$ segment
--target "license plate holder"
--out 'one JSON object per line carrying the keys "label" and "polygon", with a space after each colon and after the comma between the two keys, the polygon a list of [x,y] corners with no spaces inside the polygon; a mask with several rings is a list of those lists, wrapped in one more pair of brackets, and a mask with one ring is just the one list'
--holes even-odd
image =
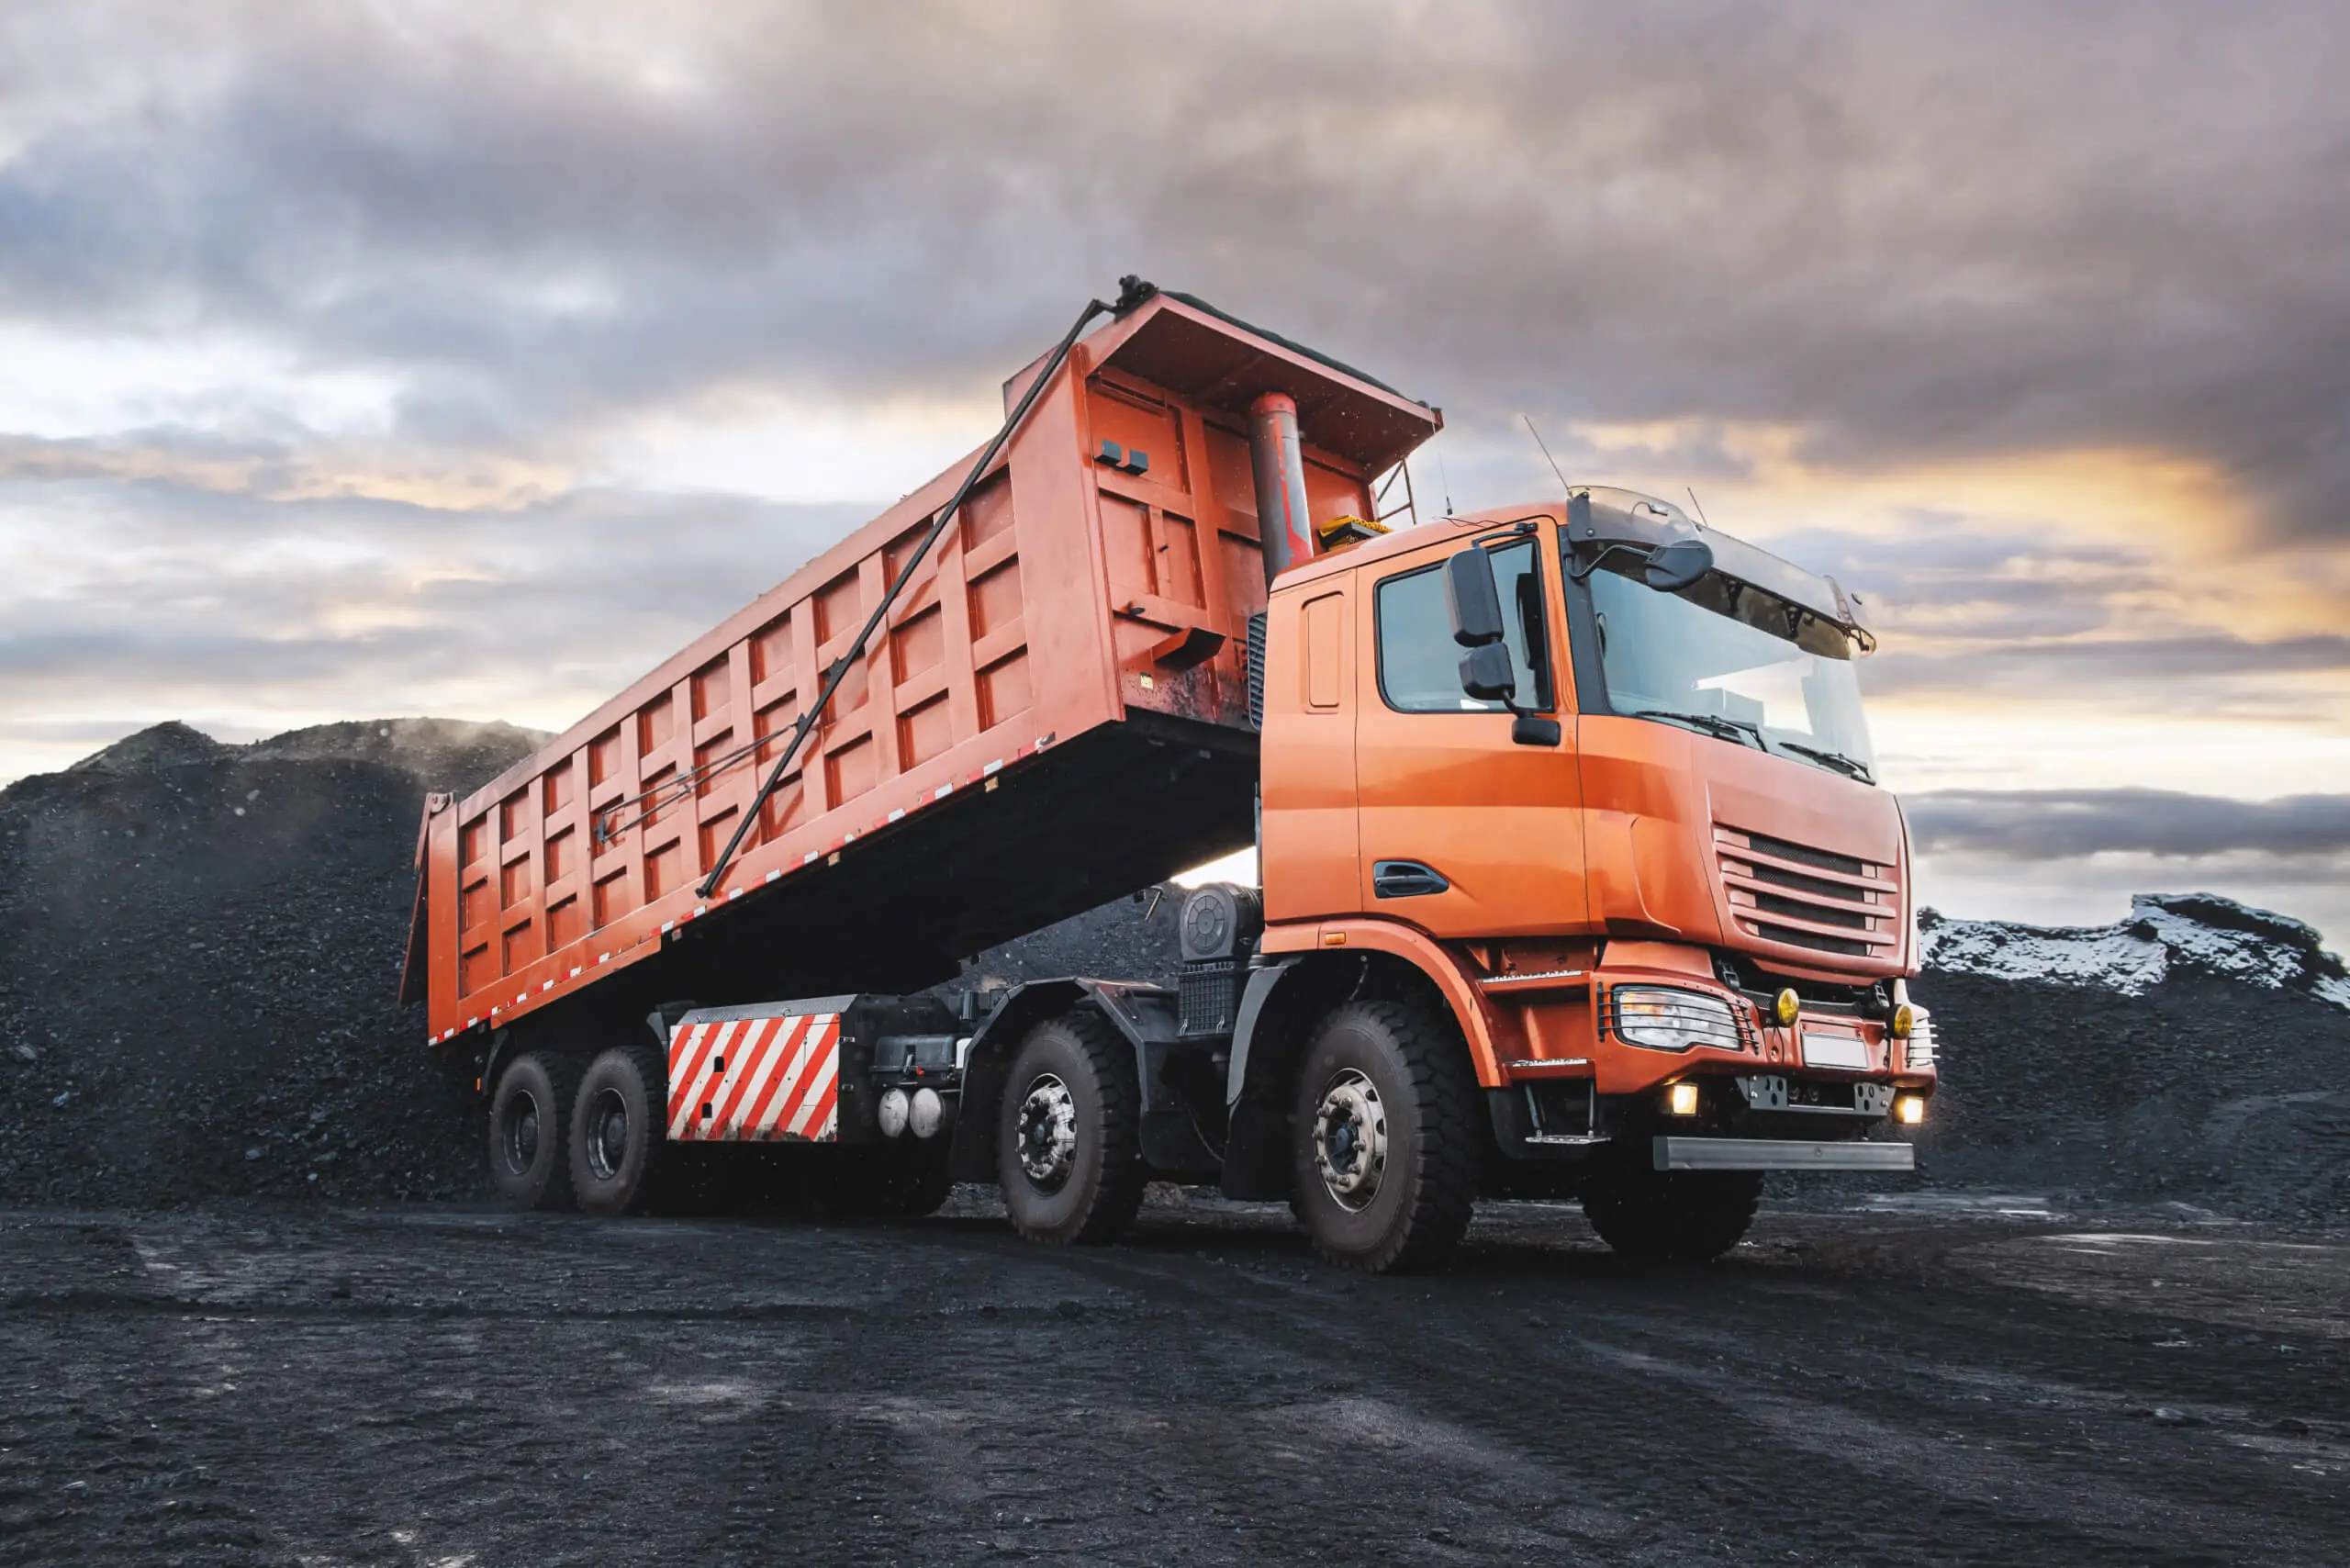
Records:
{"label": "license plate holder", "polygon": [[1867,1043],[1857,1036],[1807,1030],[1801,1036],[1802,1055],[1806,1067],[1867,1072],[1874,1065]]}

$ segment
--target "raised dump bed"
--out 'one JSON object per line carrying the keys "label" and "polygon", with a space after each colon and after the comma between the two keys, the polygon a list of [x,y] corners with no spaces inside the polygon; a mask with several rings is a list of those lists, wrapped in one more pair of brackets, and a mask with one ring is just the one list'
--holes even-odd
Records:
{"label": "raised dump bed", "polygon": [[[545,1025],[597,1035],[663,1001],[715,1005],[815,991],[904,991],[952,977],[957,959],[1250,842],[1258,749],[1247,711],[1247,622],[1267,602],[1248,425],[1251,400],[1270,390],[1294,398],[1311,521],[1374,516],[1374,481],[1441,423],[1431,409],[1184,297],[1152,293],[1077,343],[931,550],[920,546],[985,449],[923,486],[471,797],[429,801],[419,851],[420,885],[403,995],[424,998],[435,1045],[546,1010]],[[906,586],[713,883],[711,879],[801,712],[900,577]],[[1037,369],[1006,385],[1007,413]]]}

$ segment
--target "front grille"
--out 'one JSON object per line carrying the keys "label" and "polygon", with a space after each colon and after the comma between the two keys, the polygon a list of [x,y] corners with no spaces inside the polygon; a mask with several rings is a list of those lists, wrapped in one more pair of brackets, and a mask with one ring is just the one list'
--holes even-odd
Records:
{"label": "front grille", "polygon": [[1822,900],[1800,901],[1777,894],[1759,893],[1755,897],[1756,907],[1765,913],[1832,924],[1852,930],[1865,931],[1871,928],[1871,916]]}
{"label": "front grille", "polygon": [[1718,823],[1713,830],[1718,866],[1729,914],[1748,935],[1765,943],[1844,958],[1890,958],[1897,951],[1906,910],[1896,868]]}

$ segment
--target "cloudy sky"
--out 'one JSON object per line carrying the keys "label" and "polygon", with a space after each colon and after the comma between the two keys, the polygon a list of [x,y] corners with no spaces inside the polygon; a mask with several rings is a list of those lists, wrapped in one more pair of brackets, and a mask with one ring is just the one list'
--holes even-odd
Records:
{"label": "cloudy sky", "polygon": [[0,779],[55,767],[170,716],[237,740],[328,719],[428,711],[558,727],[990,432],[1002,377],[1051,342],[1083,300],[1134,270],[1328,350],[1448,410],[1415,476],[1466,510],[1555,490],[1518,418],[1532,416],[1573,476],[1699,495],[1713,521],[1835,574],[1878,602],[1886,648],[1864,670],[1887,778],[1910,801],[1928,898],[1958,913],[2110,920],[2131,890],[2213,888],[2350,931],[2350,14],[2338,6],[1908,6],[1334,5],[794,6],[84,1],[0,7]]}

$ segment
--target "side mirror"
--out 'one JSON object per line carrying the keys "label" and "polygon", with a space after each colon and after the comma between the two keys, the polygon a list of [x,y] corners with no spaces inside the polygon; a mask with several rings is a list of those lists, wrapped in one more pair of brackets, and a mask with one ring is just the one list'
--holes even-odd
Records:
{"label": "side mirror", "polygon": [[1713,567],[1716,560],[1709,545],[1702,540],[1684,539],[1666,543],[1651,552],[1645,564],[1643,575],[1647,586],[1660,592],[1678,592],[1701,580]]}
{"label": "side mirror", "polygon": [[[1474,650],[1500,643],[1505,632],[1490,560],[1483,548],[1472,546],[1457,551],[1446,563],[1445,575],[1447,604],[1456,644]],[[1469,661],[1463,660],[1464,682]],[[1503,667],[1506,673],[1508,662],[1505,654]]]}
{"label": "side mirror", "polygon": [[1510,651],[1502,642],[1494,641],[1473,646],[1460,662],[1460,674],[1462,689],[1467,695],[1481,700],[1510,702],[1515,697],[1515,676]]}

